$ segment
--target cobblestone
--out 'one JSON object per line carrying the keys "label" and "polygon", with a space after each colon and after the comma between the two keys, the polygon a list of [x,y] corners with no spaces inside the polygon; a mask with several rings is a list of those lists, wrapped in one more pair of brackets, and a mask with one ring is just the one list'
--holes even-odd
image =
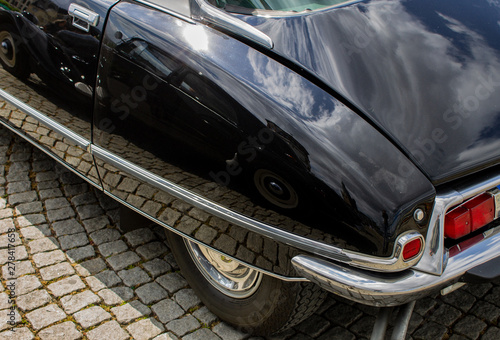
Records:
{"label": "cobblestone", "polygon": [[446,326],[450,326],[452,324],[461,316],[461,312],[455,308],[449,305],[445,304],[443,304],[435,311],[429,319],[436,322]]}
{"label": "cobblestone", "polygon": [[94,257],[95,255],[95,251],[93,247],[94,246],[88,245],[87,246],[71,249],[67,251],[66,252],[67,256],[71,263],[72,262],[78,262],[88,258]]}
{"label": "cobblestone", "polygon": [[176,335],[181,336],[185,335],[186,333],[191,332],[197,329],[198,328],[200,328],[200,323],[191,315],[189,315],[182,318],[174,320],[170,322],[166,325],[167,329],[168,329],[176,334]]}
{"label": "cobblestone", "polygon": [[19,308],[24,311],[30,311],[34,309],[42,306],[50,302],[52,297],[48,294],[46,290],[36,290],[24,295],[17,296],[16,303]]}
{"label": "cobblestone", "polygon": [[486,324],[475,317],[471,315],[467,315],[454,326],[454,330],[459,334],[461,334],[471,339],[478,338],[481,332],[486,328]]}
{"label": "cobblestone", "polygon": [[[270,337],[249,337],[220,320],[204,306],[182,276],[159,227],[143,228],[129,232],[121,232],[116,203],[63,168],[37,152],[25,143],[17,142],[8,147],[3,144],[7,134],[7,144],[13,138],[0,128],[0,177],[0,195],[8,195],[0,200],[0,263],[4,266],[7,243],[6,234],[9,228],[17,227],[19,234],[16,238],[16,273],[11,278],[6,267],[2,266],[3,283],[0,290],[0,339],[89,339],[124,340],[130,338],[153,338],[157,340],[201,340],[224,339],[281,340],[334,339],[347,340],[368,338],[378,309],[365,307],[330,295],[325,303],[314,316],[286,332]],[[475,339],[496,340],[500,338],[500,286],[495,282],[463,288],[444,297],[432,296],[418,301],[409,324],[409,339]],[[200,228],[195,231],[208,240],[216,240],[230,251],[237,250],[260,249],[267,258],[277,256],[277,252],[261,238],[256,238],[207,216],[202,210],[191,209],[184,218],[184,229]],[[150,190],[142,184],[134,194],[137,199],[155,196],[161,204],[171,204],[177,211],[168,208],[163,210],[162,216],[175,224],[182,217],[178,211],[187,211],[183,204],[169,195]],[[16,304],[20,310],[15,310],[16,332],[8,331],[6,308],[10,308],[7,298],[6,283],[16,281]],[[215,234],[216,230],[227,233],[240,242],[246,239],[247,245],[235,247],[230,238]],[[14,161],[21,172],[13,173],[3,168],[7,160]],[[115,183],[132,190],[137,183]],[[9,150],[15,150],[10,159],[4,155]],[[162,206],[149,206],[157,214]]]}
{"label": "cobblestone", "polygon": [[200,304],[202,302],[201,301],[197,295],[196,295],[192,289],[183,289],[176,293],[174,296],[175,301],[186,311]]}
{"label": "cobblestone", "polygon": [[124,235],[125,238],[129,244],[133,247],[135,247],[139,245],[156,239],[155,235],[154,235],[150,229],[142,228],[141,228],[129,232]]}
{"label": "cobblestone", "polygon": [[110,306],[117,305],[131,299],[134,295],[133,290],[127,287],[115,287],[108,289],[103,289],[98,292],[98,294],[104,301],[104,303]]}
{"label": "cobblestone", "polygon": [[37,277],[33,275],[27,275],[17,279],[17,292],[15,292],[19,295],[22,295],[32,291],[41,287],[42,287],[42,285]]}
{"label": "cobblestone", "polygon": [[61,250],[58,249],[53,251],[48,252],[40,253],[33,255],[33,262],[34,260],[36,266],[39,268],[47,266],[64,261],[66,260],[66,256],[64,254]]}
{"label": "cobblestone", "polygon": [[118,274],[123,281],[124,284],[130,287],[133,286],[135,287],[147,282],[151,281],[151,279],[147,273],[145,271],[138,267],[134,267],[134,268],[127,270],[123,270],[119,272],[118,273]]}
{"label": "cobblestone", "polygon": [[207,307],[203,306],[195,311],[193,314],[200,322],[208,326],[217,320],[217,316],[210,311]]}
{"label": "cobblestone", "polygon": [[164,299],[151,307],[153,311],[163,323],[167,323],[182,316],[184,313],[183,309],[179,307],[179,305],[174,301],[170,299]]}
{"label": "cobblestone", "polygon": [[101,298],[88,290],[82,292],[77,294],[64,296],[60,301],[63,308],[66,313],[72,314],[92,304],[100,303]]}
{"label": "cobblestone", "polygon": [[164,330],[164,326],[160,323],[154,319],[150,318],[142,320],[136,322],[127,327],[127,329],[132,336],[136,340],[147,340],[152,338],[160,334]]}
{"label": "cobblestone", "polygon": [[214,333],[208,329],[204,328],[198,330],[183,337],[183,340],[220,340],[221,338]]}
{"label": "cobblestone", "polygon": [[48,289],[52,292],[51,293],[57,297],[59,297],[81,289],[85,288],[85,286],[81,279],[76,275],[69,277],[48,285]]}
{"label": "cobblestone", "polygon": [[106,320],[111,319],[111,315],[107,312],[100,306],[94,306],[89,308],[85,309],[74,314],[73,316],[78,323],[84,328],[88,328],[96,325]]}
{"label": "cobblestone", "polygon": [[136,289],[135,293],[144,304],[149,305],[157,301],[160,301],[168,296],[167,292],[156,283],[152,282],[154,283],[149,283],[142,286]]}
{"label": "cobblestone", "polygon": [[55,232],[57,237],[65,235],[75,234],[78,233],[83,232],[85,231],[81,224],[79,223],[74,219],[64,220],[66,221],[56,222],[51,225]]}
{"label": "cobblestone", "polygon": [[106,259],[106,260],[113,270],[118,271],[123,269],[140,261],[140,260],[139,256],[135,253],[131,251],[127,251],[127,252],[116,255],[113,256]]}
{"label": "cobblestone", "polygon": [[38,330],[43,328],[49,325],[57,322],[62,320],[66,318],[66,314],[55,304],[52,304],[45,307],[40,308],[27,314],[26,313],[26,317],[33,327]]}
{"label": "cobblestone", "polygon": [[79,275],[84,276],[84,277],[99,273],[107,268],[106,264],[101,258],[98,258],[94,259],[88,260],[77,265],[75,267]]}
{"label": "cobblestone", "polygon": [[[15,266],[10,268],[8,264],[7,264],[2,267],[2,274],[4,279],[10,279],[17,278],[26,274],[30,274],[35,273],[35,270],[30,261],[16,261]],[[15,268],[12,271],[11,268]]]}
{"label": "cobblestone", "polygon": [[60,277],[70,275],[74,273],[75,271],[71,265],[67,262],[63,262],[51,266],[40,269],[40,274],[43,280],[49,281]]}
{"label": "cobblestone", "polygon": [[57,209],[51,210],[47,210],[47,216],[48,220],[52,222],[56,221],[65,220],[75,216],[76,214],[72,207],[66,207],[64,208]]}
{"label": "cobblestone", "polygon": [[78,247],[84,246],[88,244],[89,244],[89,240],[86,234],[87,233],[81,233],[77,234],[59,237],[59,241],[61,246],[61,249],[66,250]]}
{"label": "cobblestone", "polygon": [[110,270],[106,270],[93,276],[87,277],[86,280],[88,284],[93,291],[98,291],[105,288],[110,288],[115,286],[121,283],[122,281],[115,272]]}
{"label": "cobblestone", "polygon": [[28,254],[24,245],[21,245],[14,248],[9,249],[5,248],[6,249],[0,249],[0,266],[1,264],[5,264],[10,260],[8,259],[14,257],[16,261],[23,260],[24,260],[28,258]]}
{"label": "cobblestone", "polygon": [[20,328],[15,328],[14,327],[15,331],[8,330],[0,333],[0,339],[5,340],[9,339],[16,340],[30,340],[34,338],[33,334],[28,328],[24,327],[18,327]]}
{"label": "cobblestone", "polygon": [[143,264],[143,266],[150,275],[154,278],[156,278],[161,275],[167,272],[172,270],[172,267],[165,261],[157,258]]}
{"label": "cobblestone", "polygon": [[172,295],[181,289],[187,286],[187,282],[182,276],[177,273],[171,273],[162,276],[156,279],[157,284],[158,283],[164,288],[168,291],[168,293]]}
{"label": "cobblestone", "polygon": [[120,326],[116,321],[109,321],[88,332],[87,336],[89,340],[100,340],[104,339],[109,340],[125,340],[129,338],[129,334],[124,330]]}
{"label": "cobblestone", "polygon": [[163,243],[159,242],[152,242],[145,245],[138,247],[136,250],[137,253],[146,260],[151,260],[155,258],[159,257],[164,254],[169,250],[167,248]]}
{"label": "cobblestone", "polygon": [[34,226],[23,228],[20,231],[25,240],[29,241],[46,237],[51,235],[51,231],[48,226],[49,225],[41,225],[43,226],[38,226],[34,227]]}
{"label": "cobblestone", "polygon": [[90,234],[90,238],[91,238],[94,244],[98,245],[109,242],[114,241],[120,238],[120,236],[121,236],[119,231],[115,229],[106,228],[106,229],[99,230]]}
{"label": "cobblestone", "polygon": [[87,233],[91,233],[95,231],[100,230],[104,228],[109,224],[109,219],[105,216],[101,216],[93,218],[86,220],[82,222]]}
{"label": "cobblestone", "polygon": [[99,252],[105,257],[109,257],[109,256],[121,253],[129,249],[125,242],[121,240],[117,240],[117,241],[110,242],[99,245],[98,248]]}
{"label": "cobblestone", "polygon": [[121,306],[111,308],[111,312],[115,315],[118,322],[125,324],[129,323],[134,320],[151,314],[151,310],[146,306],[139,301],[136,300]]}
{"label": "cobblestone", "polygon": [[77,340],[82,338],[82,334],[78,330],[73,322],[66,321],[60,324],[55,325],[45,329],[39,332],[38,335],[42,340],[58,340],[62,339],[67,340]]}
{"label": "cobblestone", "polygon": [[30,248],[30,253],[34,254],[47,251],[59,249],[59,245],[56,239],[52,237],[46,237],[48,238],[43,238],[34,240],[28,243],[28,247]]}

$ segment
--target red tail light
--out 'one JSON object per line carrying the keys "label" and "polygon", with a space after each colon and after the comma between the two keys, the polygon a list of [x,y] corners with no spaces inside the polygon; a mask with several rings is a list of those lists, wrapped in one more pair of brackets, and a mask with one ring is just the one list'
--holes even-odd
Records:
{"label": "red tail light", "polygon": [[456,239],[460,238],[480,228],[493,221],[495,217],[495,206],[494,199],[489,193],[484,193],[460,205],[445,215],[445,236],[449,238]]}
{"label": "red tail light", "polygon": [[484,193],[467,202],[463,206],[470,211],[472,225],[471,226],[471,231],[474,231],[480,228],[493,221],[495,217],[495,205],[494,200],[492,196],[486,193]]}
{"label": "red tail light", "polygon": [[419,254],[421,250],[422,246],[422,241],[419,237],[405,244],[403,250],[403,257],[404,261],[407,261],[413,258]]}

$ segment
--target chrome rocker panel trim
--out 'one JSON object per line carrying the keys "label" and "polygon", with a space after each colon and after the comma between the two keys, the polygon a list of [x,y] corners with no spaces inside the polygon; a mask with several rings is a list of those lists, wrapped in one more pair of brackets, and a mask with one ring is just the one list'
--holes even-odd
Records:
{"label": "chrome rocker panel trim", "polygon": [[4,100],[8,103],[16,107],[24,113],[42,123],[73,143],[78,146],[85,150],[89,150],[90,141],[86,140],[64,126],[49,118],[47,116],[16,98],[5,91],[0,89],[0,99]]}
{"label": "chrome rocker panel trim", "polygon": [[483,233],[484,240],[448,259],[446,267],[441,276],[438,276],[420,271],[413,268],[402,272],[385,274],[370,272],[336,264],[321,259],[303,255],[298,255],[291,260],[298,274],[319,285],[326,290],[363,304],[380,307],[401,305],[423,297],[448,286],[456,282],[469,270],[499,256],[500,252],[500,226]]}
{"label": "chrome rocker panel trim", "polygon": [[[154,220],[148,215],[142,211],[130,204],[116,196],[104,190],[104,193],[126,207],[147,218],[153,221],[163,227],[171,231],[185,239],[210,249],[233,260],[244,263],[240,260],[224,253],[219,250],[207,245],[192,237],[185,234],[163,222],[158,220]],[[288,282],[308,282],[309,280],[305,278],[301,277],[292,277],[280,275],[263,269],[252,265],[245,262],[244,264],[250,268],[277,279]]]}

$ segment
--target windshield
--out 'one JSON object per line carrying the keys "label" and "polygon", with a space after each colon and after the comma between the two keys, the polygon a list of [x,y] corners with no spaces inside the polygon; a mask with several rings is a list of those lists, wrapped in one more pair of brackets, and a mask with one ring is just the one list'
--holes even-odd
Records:
{"label": "windshield", "polygon": [[310,10],[315,10],[344,3],[347,0],[209,0],[210,3],[220,8],[224,8],[229,11],[238,11],[238,9],[265,10],[300,12]]}

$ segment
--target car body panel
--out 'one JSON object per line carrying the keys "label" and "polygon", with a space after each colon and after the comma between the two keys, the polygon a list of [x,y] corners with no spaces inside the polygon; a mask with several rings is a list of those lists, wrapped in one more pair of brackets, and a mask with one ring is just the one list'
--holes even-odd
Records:
{"label": "car body panel", "polygon": [[362,1],[348,4],[340,8],[322,10],[304,14],[274,17],[238,16],[272,38],[274,45],[274,52],[298,65],[314,75],[352,103],[376,126],[386,133],[423,171],[436,185],[496,164],[499,160],[500,124],[500,98],[497,94],[500,87],[500,78],[498,20],[500,8],[496,2],[484,0],[475,1],[461,0],[432,1],[428,0],[392,1]]}
{"label": "car body panel", "polygon": [[[157,176],[180,188],[188,190],[214,203],[277,229],[296,234],[321,243],[384,257],[392,257],[396,238],[403,232],[414,230],[425,234],[427,225],[418,226],[411,216],[417,204],[430,213],[435,192],[429,181],[388,141],[369,124],[332,96],[268,56],[237,40],[200,24],[192,24],[149,7],[123,0],[111,10],[102,46],[94,120],[94,143],[123,161],[132,163],[152,177]],[[190,209],[171,197],[156,193],[160,187],[146,190],[144,181],[96,155],[104,189],[137,209],[151,208],[149,215],[195,238],[203,220],[190,225],[181,221],[188,218]],[[297,207],[281,207],[260,195],[253,180],[255,173],[262,169],[269,170],[290,184],[299,196]],[[238,247],[232,248],[229,255],[237,256]],[[249,242],[254,236],[242,236],[242,241]]]}
{"label": "car body panel", "polygon": [[26,81],[22,82],[2,70],[3,79],[1,89],[20,101],[25,110],[12,110],[8,107],[1,111],[0,119],[12,129],[27,138],[33,143],[42,148],[84,177],[97,187],[101,186],[92,156],[88,150],[92,137],[92,129],[91,120],[93,107],[93,94],[101,34],[105,23],[106,14],[113,2],[106,0],[98,0],[86,2],[79,2],[84,8],[99,14],[100,20],[86,33],[72,24],[73,20],[68,11],[71,1],[39,1],[29,4],[22,16],[20,12],[0,10],[1,23],[10,27],[22,46],[22,53],[29,55],[32,74]]}

